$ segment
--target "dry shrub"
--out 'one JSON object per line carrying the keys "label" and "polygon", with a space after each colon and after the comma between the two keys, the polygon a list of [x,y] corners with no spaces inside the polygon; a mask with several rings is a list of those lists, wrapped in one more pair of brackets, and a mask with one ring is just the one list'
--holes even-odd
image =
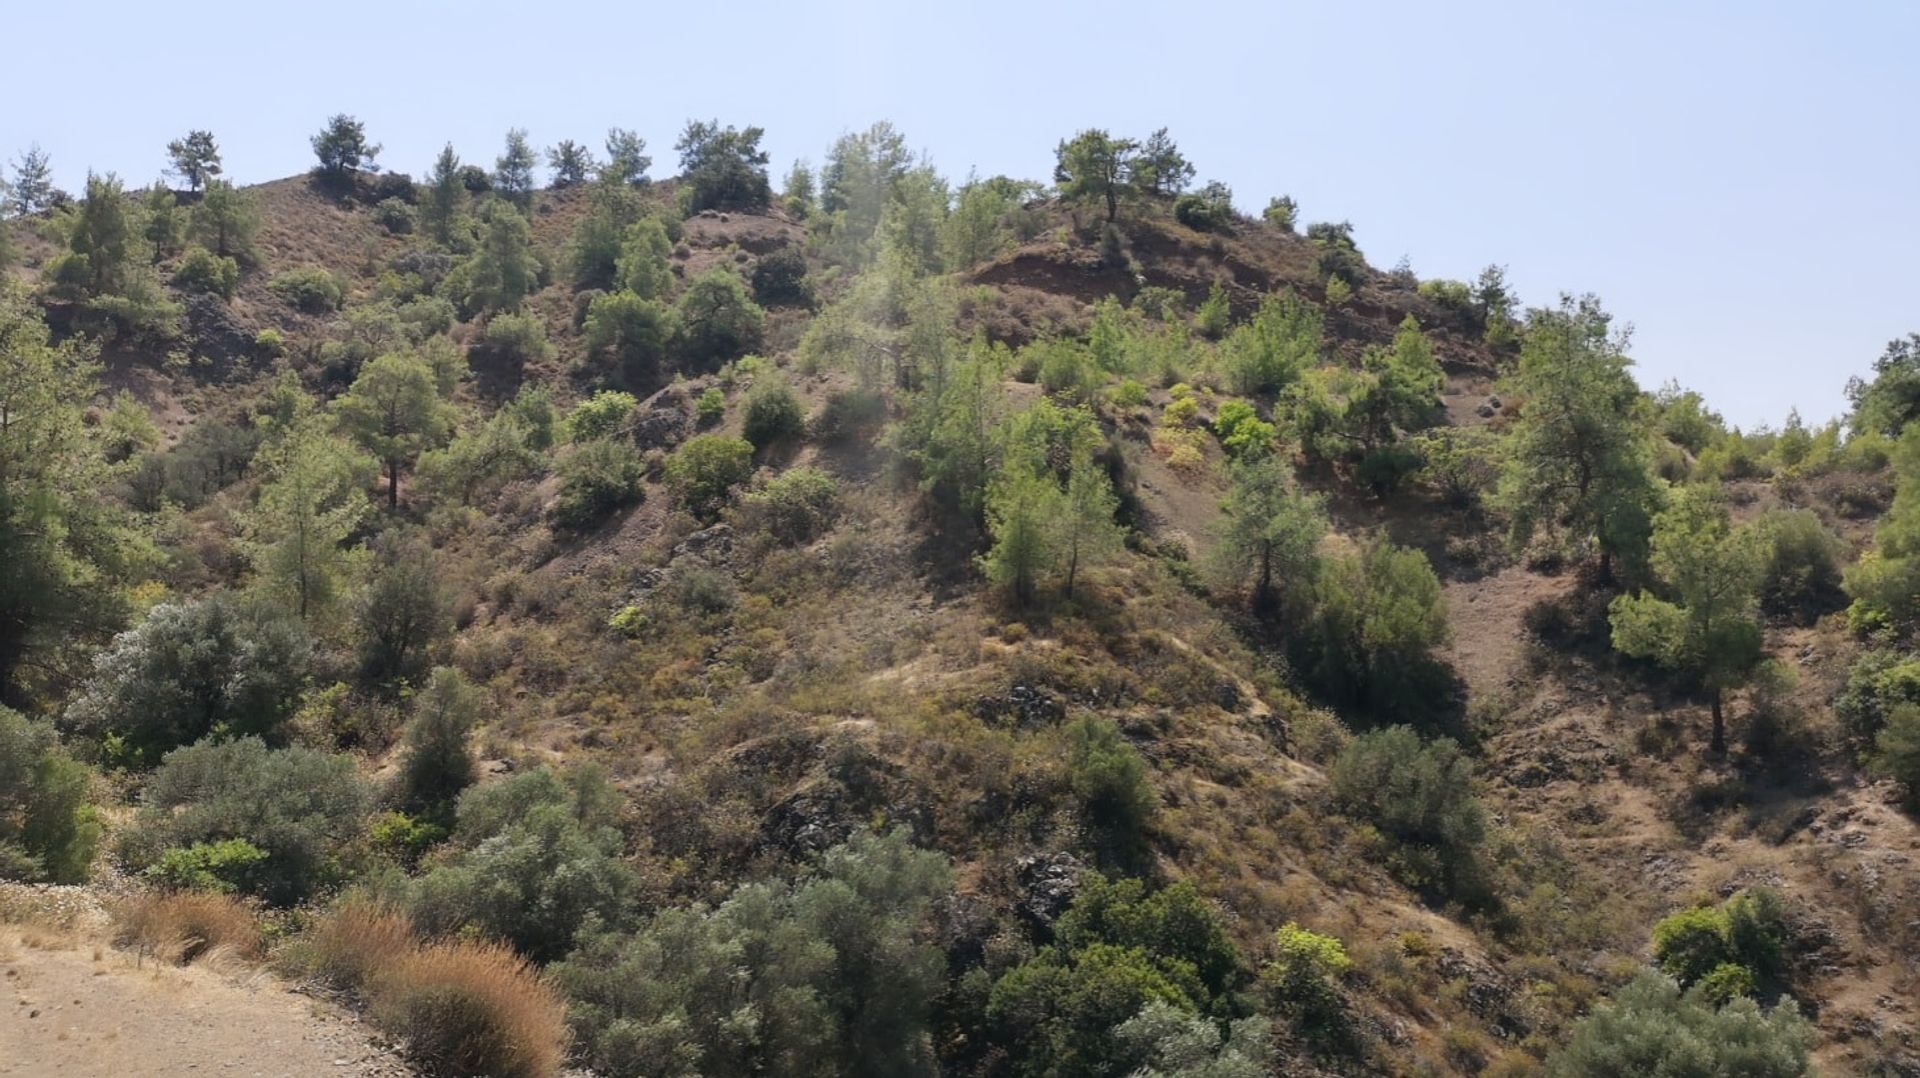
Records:
{"label": "dry shrub", "polygon": [[402,913],[368,898],[351,898],[315,924],[305,940],[304,966],[315,976],[336,987],[358,991],[377,970],[393,964],[416,947],[416,937],[410,920]]}
{"label": "dry shrub", "polygon": [[372,1007],[375,1020],[389,1032],[405,1038],[412,1056],[446,1074],[498,1078],[539,1078],[557,1073],[564,1057],[568,1037],[563,1002],[555,990],[523,959],[504,945],[460,940],[434,944],[408,954],[372,982]]}
{"label": "dry shrub", "polygon": [[240,900],[230,895],[192,891],[144,894],[128,900],[116,910],[116,943],[182,965],[224,953],[253,961],[263,955],[263,940],[251,910]]}

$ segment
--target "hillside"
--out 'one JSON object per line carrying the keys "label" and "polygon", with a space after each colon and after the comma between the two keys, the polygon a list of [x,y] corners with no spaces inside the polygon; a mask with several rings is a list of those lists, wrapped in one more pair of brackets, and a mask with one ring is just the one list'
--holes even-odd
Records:
{"label": "hillside", "polygon": [[[0,821],[0,875],[44,880],[123,872],[153,892],[212,893],[270,927],[272,968],[383,1023],[427,1069],[485,1074],[408,1005],[454,982],[548,1034],[571,1000],[571,1065],[606,1073],[1263,1074],[1584,1074],[1567,1045],[1650,965],[1692,984],[1705,1022],[1800,1007],[1821,1074],[1915,1074],[1920,830],[1898,756],[1920,591],[1900,588],[1910,484],[1898,422],[1742,433],[1678,389],[1641,393],[1597,300],[1521,305],[1494,272],[1471,285],[1370,268],[1343,227],[1239,215],[1219,193],[1142,180],[1109,210],[1074,156],[1053,188],[998,178],[951,191],[879,128],[838,145],[815,184],[772,198],[763,169],[716,130],[673,180],[591,179],[519,192],[512,169],[414,179],[354,170],[152,197],[107,187],[15,220],[0,353],[42,422],[0,449],[0,483],[40,484],[0,540],[22,568],[6,584],[0,778],[73,768],[99,842],[44,839],[26,778]],[[1115,1032],[1156,1000],[1215,1042],[1183,1066],[1170,1033]],[[1677,913],[1695,935],[1655,946]],[[555,1047],[514,1073],[552,1073]]]}

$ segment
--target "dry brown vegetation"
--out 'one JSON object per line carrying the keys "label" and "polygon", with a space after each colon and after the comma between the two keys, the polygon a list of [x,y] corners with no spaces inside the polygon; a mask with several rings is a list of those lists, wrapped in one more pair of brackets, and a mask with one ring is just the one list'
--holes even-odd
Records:
{"label": "dry brown vegetation", "polygon": [[[378,1024],[407,1040],[410,1053],[442,1074],[504,1078],[544,1078],[559,1072],[568,1039],[563,1002],[532,966],[503,945],[469,941],[450,941],[427,945],[390,961],[371,982],[371,1010]],[[357,943],[362,946],[374,941],[364,937]]]}

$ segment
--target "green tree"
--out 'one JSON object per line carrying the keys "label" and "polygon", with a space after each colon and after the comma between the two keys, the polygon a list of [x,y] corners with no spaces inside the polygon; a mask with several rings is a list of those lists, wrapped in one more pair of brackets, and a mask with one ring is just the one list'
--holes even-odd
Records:
{"label": "green tree", "polygon": [[25,705],[38,678],[60,674],[76,643],[117,628],[124,614],[118,587],[141,558],[142,545],[127,531],[111,500],[98,496],[111,482],[103,445],[85,423],[84,410],[96,391],[97,368],[91,350],[72,338],[54,347],[38,309],[16,282],[0,281],[0,417],[0,557],[0,703]]}
{"label": "green tree", "polygon": [[547,161],[552,174],[551,185],[556,189],[564,189],[584,184],[597,167],[590,148],[568,138],[547,150]]}
{"label": "green tree", "polygon": [[1082,566],[1096,566],[1116,555],[1124,547],[1124,536],[1115,519],[1119,503],[1106,470],[1099,465],[1085,447],[1075,453],[1060,505],[1060,513],[1054,522],[1053,544],[1065,564],[1064,593],[1072,598],[1078,573]]}
{"label": "green tree", "polygon": [[981,564],[990,580],[1008,590],[1017,605],[1026,606],[1034,600],[1038,579],[1057,564],[1059,555],[1055,523],[1063,510],[1064,496],[1055,478],[1021,462],[1004,468],[989,485],[986,502],[988,530],[992,543]]}
{"label": "green tree", "polygon": [[1867,632],[1884,627],[1908,634],[1920,623],[1920,430],[1903,433],[1891,454],[1896,487],[1892,505],[1875,527],[1874,544],[1844,576],[1844,587],[1852,601],[1848,621],[1857,631]]}
{"label": "green tree", "polygon": [[1401,324],[1389,349],[1369,349],[1362,360],[1369,379],[1363,391],[1349,403],[1348,416],[1358,426],[1360,439],[1369,448],[1392,443],[1400,431],[1413,431],[1431,425],[1440,405],[1440,395],[1445,383],[1444,373],[1430,343],[1410,314]]}
{"label": "green tree", "polygon": [[440,571],[434,552],[424,539],[387,535],[377,543],[371,576],[356,606],[361,672],[373,685],[388,685],[415,676],[431,643],[450,627],[451,617],[439,577]]}
{"label": "green tree", "polygon": [[1424,553],[1373,537],[1358,550],[1322,560],[1313,581],[1315,633],[1301,636],[1297,645],[1308,659],[1300,665],[1311,672],[1323,691],[1339,699],[1368,705],[1380,713],[1414,713],[1435,696],[1428,688],[1433,671],[1432,650],[1449,639],[1449,627],[1441,586]]}
{"label": "green tree", "polygon": [[1329,528],[1320,498],[1295,490],[1289,466],[1275,454],[1254,454],[1233,465],[1231,488],[1223,506],[1224,514],[1218,556],[1223,575],[1241,585],[1252,577],[1254,609],[1265,611],[1278,608],[1306,590],[1318,563],[1318,549]]}
{"label": "green tree", "polygon": [[309,141],[318,161],[316,173],[321,179],[337,186],[350,186],[359,170],[375,170],[380,146],[368,142],[363,123],[345,114],[337,114],[328,120],[324,128]]}
{"label": "green tree", "polygon": [[10,199],[8,208],[16,215],[25,216],[48,208],[52,203],[54,192],[50,156],[35,143],[15,159],[13,179],[8,186]]}
{"label": "green tree", "polygon": [[1353,966],[1340,939],[1305,929],[1290,920],[1275,933],[1273,959],[1261,970],[1261,980],[1272,990],[1281,1011],[1306,1035],[1324,1043],[1344,1038],[1348,1032],[1348,1016],[1339,986]]}
{"label": "green tree", "polygon": [[295,426],[261,453],[265,478],[254,507],[242,516],[244,549],[267,590],[281,598],[304,620],[325,612],[340,594],[342,580],[354,558],[345,544],[364,519],[368,506],[364,490],[374,471],[371,461],[349,444],[331,435],[317,415],[295,421]]}
{"label": "green tree", "polygon": [[311,659],[311,645],[302,625],[280,609],[218,593],[204,600],[163,603],[152,610],[141,624],[123,633],[95,657],[93,671],[66,714],[68,724],[90,737],[116,740],[118,762],[151,765],[166,752],[211,735],[269,734],[294,711]]}
{"label": "green tree", "polygon": [[645,185],[648,181],[647,172],[653,161],[645,152],[646,142],[631,131],[616,127],[609,130],[605,143],[606,161],[599,169],[599,178],[604,182],[632,187]]}
{"label": "green tree", "polygon": [[717,434],[706,434],[694,437],[681,445],[668,459],[665,471],[666,482],[678,502],[697,519],[709,523],[717,519],[735,488],[745,483],[752,473],[753,446],[745,440]]}
{"label": "green tree", "polygon": [[442,245],[451,244],[455,226],[467,196],[461,177],[462,163],[449,142],[439,154],[428,176],[424,200],[421,209],[422,222],[429,236]]}
{"label": "green tree", "polygon": [[588,348],[591,352],[611,358],[618,367],[623,383],[636,387],[645,386],[654,379],[680,332],[679,316],[674,308],[631,292],[614,292],[595,297],[590,303],[584,329]]}
{"label": "green tree", "polygon": [[1143,189],[1162,196],[1174,196],[1184,192],[1195,176],[1195,168],[1180,152],[1164,127],[1152,133],[1140,147],[1135,167]]}
{"label": "green tree", "polygon": [[83,298],[129,294],[150,258],[150,251],[136,220],[136,211],[117,176],[89,174],[85,198],[79,204],[69,226],[67,241],[69,252],[50,272],[61,288]]}
{"label": "green tree", "polygon": [[223,180],[208,181],[203,195],[192,211],[190,230],[192,238],[218,255],[250,263],[254,256],[254,236],[259,224],[259,215],[252,195]]}
{"label": "green tree", "polygon": [[1762,628],[1757,618],[1758,592],[1766,564],[1764,537],[1751,528],[1733,528],[1722,493],[1716,487],[1690,486],[1678,491],[1669,507],[1655,519],[1652,542],[1652,569],[1665,597],[1645,592],[1615,597],[1610,609],[1613,643],[1621,652],[1691,673],[1709,694],[1713,726],[1710,751],[1723,753],[1726,745],[1722,698],[1725,691],[1744,685],[1762,658]]}
{"label": "green tree", "polygon": [[1520,413],[1503,447],[1505,460],[1498,490],[1499,501],[1512,517],[1515,541],[1524,542],[1540,526],[1558,527],[1577,542],[1596,542],[1607,570],[1616,556],[1636,563],[1644,550],[1656,493],[1650,474],[1649,420],[1645,398],[1631,376],[1627,333],[1610,331],[1611,320],[1594,297],[1563,297],[1559,308],[1532,312],[1516,371],[1507,389],[1522,400]]}
{"label": "green tree", "polygon": [[643,217],[628,227],[623,237],[616,266],[616,282],[619,288],[649,299],[664,299],[671,290],[673,281],[671,260],[672,244],[665,228],[659,220],[651,217]]}
{"label": "green tree", "polygon": [[171,173],[185,181],[190,191],[199,191],[222,172],[221,156],[215,139],[211,132],[203,130],[193,130],[183,137],[170,142],[167,147]]}
{"label": "green tree", "polygon": [[798,159],[793,164],[783,182],[782,191],[783,201],[789,213],[798,218],[807,218],[816,209],[816,187],[815,176],[805,159]]}
{"label": "green tree", "polygon": [[462,268],[465,272],[464,290],[459,297],[467,310],[477,313],[517,309],[524,298],[538,288],[541,265],[532,245],[531,228],[526,218],[508,202],[495,202],[488,213],[486,231],[480,247]]}
{"label": "green tree", "polygon": [[1107,222],[1115,221],[1122,203],[1138,190],[1140,160],[1138,144],[1132,140],[1112,137],[1105,130],[1089,129],[1057,145],[1054,178],[1062,196],[1071,201],[1104,203]]}
{"label": "green tree", "polygon": [[[1231,331],[1222,347],[1230,387],[1237,393],[1248,396],[1280,391],[1299,379],[1301,375],[1319,364],[1324,322],[1318,309],[1288,289],[1267,297],[1252,319]],[[1203,306],[1202,319],[1209,313]]]}
{"label": "green tree", "polygon": [[503,153],[496,159],[493,180],[495,190],[524,211],[530,207],[535,183],[534,171],[537,164],[537,156],[529,141],[526,129],[512,128],[507,133]]}
{"label": "green tree", "polygon": [[737,274],[724,267],[715,267],[689,285],[678,304],[681,350],[690,361],[697,364],[714,365],[743,355],[760,345],[764,327],[764,311],[753,302],[746,286]]}
{"label": "green tree", "polygon": [[333,405],[344,432],[382,462],[388,476],[388,508],[397,508],[400,469],[411,464],[424,450],[437,447],[451,435],[452,410],[442,399],[431,368],[420,357],[403,353],[388,353],[365,365],[348,392]]}
{"label": "green tree", "polygon": [[1894,707],[1875,736],[1873,750],[1869,758],[1870,767],[1876,773],[1892,779],[1904,786],[1909,806],[1920,807],[1920,707],[1906,704]]}
{"label": "green tree", "polygon": [[1233,1020],[1224,1026],[1209,1018],[1189,1014],[1162,1000],[1155,1000],[1114,1030],[1114,1036],[1144,1060],[1131,1078],[1263,1078],[1273,1073],[1274,1055],[1270,1020],[1259,1015]]}
{"label": "green tree", "polygon": [[1450,890],[1473,878],[1476,851],[1486,832],[1486,815],[1475,793],[1472,762],[1451,738],[1442,737],[1426,743],[1411,727],[1395,726],[1358,735],[1338,756],[1330,772],[1332,795],[1342,811],[1372,825],[1397,845],[1394,867],[1406,882],[1417,887],[1438,884]]}
{"label": "green tree", "polygon": [[1876,433],[1891,437],[1899,437],[1911,421],[1920,414],[1920,333],[1912,333],[1890,341],[1874,364],[1872,381],[1852,378],[1846,388],[1853,409],[1850,423],[1856,433]]}
{"label": "green tree", "polygon": [[1137,749],[1123,737],[1111,721],[1089,715],[1081,717],[1066,729],[1066,762],[1069,782],[1089,822],[1125,845],[1138,843],[1146,826],[1160,807],[1159,797],[1151,785],[1148,765]]}
{"label": "green tree", "polygon": [[85,882],[102,832],[93,807],[88,801],[89,772],[59,747],[52,724],[33,721],[0,704],[0,878],[70,884]]}
{"label": "green tree", "polygon": [[681,179],[687,190],[685,208],[690,214],[705,210],[763,210],[772,196],[767,172],[768,156],[758,145],[765,132],[759,127],[723,128],[715,121],[689,121],[675,147],[681,158]]}
{"label": "green tree", "polygon": [[1651,971],[1641,974],[1603,1006],[1577,1024],[1568,1043],[1548,1059],[1547,1071],[1554,1078],[1610,1078],[1621,1075],[1670,1075],[1679,1078],[1800,1078],[1813,1073],[1808,1056],[1816,1034],[1790,999],[1768,1013],[1749,999],[1738,999],[1718,1008],[1700,991],[1683,995],[1674,981]]}
{"label": "green tree", "polygon": [[452,667],[435,668],[422,691],[417,695],[403,737],[406,748],[399,779],[403,808],[415,815],[451,824],[455,800],[477,779],[477,762],[468,740],[488,707],[485,693]]}

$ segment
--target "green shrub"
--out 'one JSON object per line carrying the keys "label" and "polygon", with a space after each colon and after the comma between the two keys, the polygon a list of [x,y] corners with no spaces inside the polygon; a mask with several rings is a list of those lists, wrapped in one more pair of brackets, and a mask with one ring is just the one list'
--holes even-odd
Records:
{"label": "green shrub", "polygon": [[622,291],[597,295],[590,301],[584,323],[586,342],[590,351],[609,357],[618,367],[622,378],[632,385],[644,385],[656,376],[680,330],[680,321],[674,309],[657,300],[648,299],[631,292]]}
{"label": "green shrub", "polygon": [[668,459],[665,472],[667,485],[681,506],[698,519],[709,523],[716,519],[728,501],[734,488],[745,482],[752,473],[753,446],[745,440],[713,434],[695,436],[678,448]]}
{"label": "green shrub", "polygon": [[831,527],[837,514],[838,483],[831,475],[814,468],[800,466],[782,474],[743,498],[743,512],[783,546],[793,546],[809,542],[823,534]]}
{"label": "green shrub", "polygon": [[550,515],[553,526],[564,531],[581,531],[595,526],[615,512],[640,503],[645,498],[641,482],[645,473],[645,465],[638,449],[624,441],[601,437],[581,445],[560,464],[561,490]]}
{"label": "green shrub", "polygon": [[423,691],[414,698],[411,717],[403,735],[406,751],[399,778],[400,803],[410,812],[427,820],[451,822],[455,799],[476,780],[477,764],[467,740],[487,709],[486,695],[452,667],[435,668]]}
{"label": "green shrub", "polygon": [[505,940],[536,961],[556,960],[570,949],[581,927],[593,921],[615,929],[626,922],[638,880],[622,858],[626,840],[616,827],[618,799],[602,772],[585,767],[563,777],[545,767],[507,779],[471,788],[460,796],[453,842],[457,850],[412,883],[409,908],[417,924],[431,935],[447,934],[466,929]]}
{"label": "green shrub", "polygon": [[140,625],[123,633],[95,658],[92,672],[67,712],[67,721],[78,731],[95,738],[113,738],[120,762],[150,765],[167,750],[208,737],[271,733],[295,708],[310,665],[311,645],[301,623],[279,607],[219,593],[203,600],[170,602],[154,607]]}
{"label": "green shrub", "polygon": [[1234,1020],[1224,1025],[1211,1018],[1193,1015],[1160,999],[1147,1004],[1137,1015],[1114,1030],[1115,1037],[1143,1060],[1141,1069],[1134,1073],[1142,1078],[1262,1078],[1275,1072],[1271,1020],[1259,1015]]}
{"label": "green shrub", "polygon": [[946,895],[953,879],[944,856],[912,847],[902,832],[880,837],[862,832],[822,855],[815,875],[802,880],[743,883],[720,905],[665,908],[629,933],[603,932],[590,936],[553,974],[571,999],[583,1057],[597,1072],[611,1074],[793,1074],[900,1075],[933,1073],[933,1047],[928,1033],[934,1003],[945,985],[945,956],[923,936],[934,902]]}
{"label": "green shrub", "polygon": [[1296,227],[1298,208],[1296,201],[1288,195],[1272,197],[1262,215],[1266,222],[1287,233],[1292,233]]}
{"label": "green shrub", "polygon": [[31,720],[0,704],[0,878],[75,884],[86,880],[101,833],[94,809],[88,802],[89,772],[59,748],[52,725]]}
{"label": "green shrub", "polygon": [[727,403],[725,393],[717,386],[710,386],[702,392],[695,402],[695,412],[696,422],[702,427],[708,427],[717,424],[724,415]]}
{"label": "green shrub", "polygon": [[1159,807],[1159,798],[1151,784],[1145,760],[1109,720],[1088,715],[1077,719],[1067,729],[1066,761],[1070,786],[1089,820],[1121,841],[1136,841]]}
{"label": "green shrub", "polygon": [[231,299],[239,279],[239,265],[234,259],[217,255],[197,245],[188,248],[174,274],[174,284],[185,291],[212,294]]}
{"label": "green shrub", "polygon": [[1298,380],[1302,373],[1318,365],[1324,324],[1319,310],[1287,290],[1267,298],[1251,320],[1233,330],[1224,341],[1221,352],[1229,389],[1243,397],[1278,392]]}
{"label": "green shrub", "polygon": [[1864,653],[1850,668],[1846,683],[1834,704],[1834,711],[1848,734],[1860,743],[1871,743],[1894,711],[1904,706],[1920,705],[1920,660],[1891,650],[1876,650]]}
{"label": "green shrub", "polygon": [[415,210],[408,202],[399,198],[387,198],[382,200],[374,207],[373,216],[375,223],[392,235],[405,235],[413,232],[415,225]]}
{"label": "green shrub", "polygon": [[1910,704],[1895,706],[1876,735],[1870,763],[1873,770],[1905,786],[1908,805],[1920,807],[1920,707]]}
{"label": "green shrub", "polygon": [[637,399],[630,393],[602,390],[570,411],[564,422],[564,430],[568,440],[576,443],[608,438],[621,430],[631,418],[638,405]]}
{"label": "green shrub", "polygon": [[243,838],[232,838],[210,843],[201,843],[166,850],[141,874],[157,886],[171,890],[194,890],[231,894],[267,858],[268,854]]}
{"label": "green shrub", "polygon": [[1767,888],[1753,888],[1738,893],[1720,907],[1698,906],[1677,912],[1656,923],[1652,934],[1655,962],[1684,989],[1712,978],[1715,984],[1709,993],[1722,1002],[1727,990],[1742,983],[1777,980],[1785,971],[1786,930],[1784,903],[1777,893]]}
{"label": "green shrub", "polygon": [[1790,1000],[1766,1013],[1750,999],[1737,999],[1719,1008],[1700,991],[1684,995],[1671,979],[1648,971],[1615,994],[1610,1002],[1579,1022],[1566,1046],[1548,1058],[1547,1073],[1555,1078],[1614,1078],[1625,1075],[1691,1075],[1751,1078],[1802,1078],[1810,1073],[1809,1054],[1815,1032]]}
{"label": "green shrub", "polygon": [[1726,936],[1726,918],[1722,910],[1709,906],[1699,906],[1680,911],[1657,922],[1653,931],[1653,949],[1656,962],[1683,987],[1689,986],[1729,961],[1730,951]]}
{"label": "green shrub", "polygon": [[1259,419],[1252,405],[1240,400],[1228,400],[1219,406],[1214,423],[1215,432],[1229,456],[1240,457],[1250,452],[1261,453],[1270,451],[1278,433],[1274,425]]}
{"label": "green shrub", "polygon": [[1763,606],[1771,613],[1813,617],[1842,608],[1845,597],[1842,588],[1842,564],[1846,554],[1845,544],[1827,528],[1812,511],[1802,509],[1771,511],[1758,522],[1768,548],[1761,593]]}
{"label": "green shrub", "polygon": [[1476,878],[1478,849],[1486,830],[1486,815],[1475,792],[1472,763],[1452,739],[1443,737],[1425,743],[1411,727],[1395,726],[1358,735],[1343,749],[1331,768],[1331,788],[1336,803],[1343,811],[1374,826],[1395,844],[1393,866],[1402,879],[1415,887],[1438,886],[1451,891]]}
{"label": "green shrub", "polygon": [[1432,708],[1436,680],[1443,676],[1432,658],[1432,651],[1448,639],[1449,625],[1441,586],[1424,554],[1375,538],[1358,551],[1322,558],[1312,580],[1312,630],[1296,636],[1296,652],[1301,667],[1322,693],[1337,701],[1362,705],[1381,715],[1417,715]]}
{"label": "green shrub", "polygon": [[344,298],[344,290],[340,281],[332,272],[320,267],[301,267],[276,275],[267,286],[271,293],[301,311],[314,314],[330,312],[339,308]]}
{"label": "green shrub", "polygon": [[223,743],[205,742],[169,753],[150,779],[133,827],[122,837],[122,854],[132,867],[142,871],[162,860],[168,850],[240,838],[268,855],[232,881],[240,890],[283,906],[302,902],[342,877],[364,831],[373,799],[352,758],[298,748],[270,751],[259,739],[250,737]]}
{"label": "green shrub", "polygon": [[500,313],[489,318],[481,338],[485,347],[494,354],[516,365],[545,360],[551,356],[552,348],[548,341],[545,324],[540,318],[531,314]]}
{"label": "green shrub", "polygon": [[812,420],[812,436],[822,444],[836,444],[877,430],[886,417],[886,399],[878,393],[861,389],[853,389],[831,395],[824,403],[820,411]]}
{"label": "green shrub", "polygon": [[788,246],[763,256],[756,264],[752,274],[751,283],[755,301],[764,306],[794,305],[811,306],[813,299],[812,288],[807,278],[808,268],[803,252],[796,247]]}
{"label": "green shrub", "polygon": [[1355,469],[1355,478],[1376,494],[1385,494],[1399,490],[1413,476],[1420,472],[1424,462],[1419,450],[1405,441],[1370,449],[1362,456]]}
{"label": "green shrub", "polygon": [[1108,398],[1113,405],[1122,408],[1137,408],[1147,405],[1149,398],[1147,387],[1137,379],[1127,378],[1118,383],[1109,391]]}
{"label": "green shrub", "polygon": [[743,436],[759,451],[783,440],[804,434],[806,421],[803,404],[784,379],[768,378],[760,381],[748,395],[743,424]]}
{"label": "green shrub", "polygon": [[681,297],[678,306],[682,352],[691,364],[711,367],[748,353],[759,346],[764,329],[764,311],[753,302],[739,276],[726,267],[716,267],[691,283]]}
{"label": "green shrub", "polygon": [[1174,203],[1174,215],[1179,222],[1198,231],[1205,232],[1224,230],[1233,222],[1231,191],[1222,184],[1215,182],[1207,185],[1198,192],[1180,195]]}
{"label": "green shrub", "polygon": [[1323,1042],[1342,1039],[1348,1033],[1348,1017],[1339,986],[1353,965],[1340,940],[1302,928],[1290,920],[1275,933],[1275,957],[1261,970],[1261,980],[1272,993],[1279,1008],[1307,1037]]}

